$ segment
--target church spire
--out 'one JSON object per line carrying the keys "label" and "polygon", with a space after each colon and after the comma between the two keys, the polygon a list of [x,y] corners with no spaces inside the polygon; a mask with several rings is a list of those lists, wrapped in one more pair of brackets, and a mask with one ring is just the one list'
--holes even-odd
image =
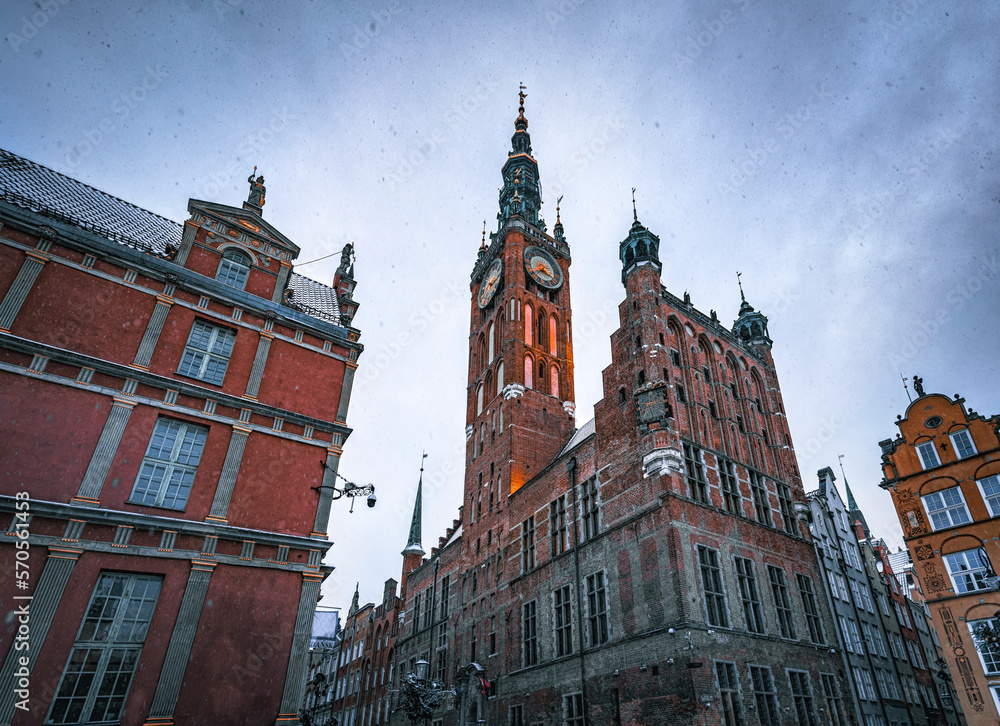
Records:
{"label": "church spire", "polygon": [[736,272],[741,296],[741,304],[738,316],[733,325],[733,331],[743,343],[752,346],[763,346],[769,348],[772,343],[767,330],[767,317],[755,310],[753,306],[746,301],[740,278],[742,273]]}
{"label": "church spire", "polygon": [[650,266],[654,268],[658,276],[662,270],[662,265],[658,253],[660,242],[659,237],[651,232],[638,221],[635,197],[635,188],[632,188],[633,222],[627,237],[619,244],[619,255],[622,266],[622,281],[624,285],[627,278],[632,271],[640,267]]}
{"label": "church spire", "polygon": [[426,554],[422,547],[421,540],[422,496],[422,484],[423,460],[427,455],[425,452],[422,456],[418,486],[407,544],[401,554],[405,555],[412,554],[416,554],[422,557]]}
{"label": "church spire", "polygon": [[359,583],[356,583],[356,588],[353,596],[351,605],[349,609],[348,615],[349,617],[353,615],[358,611],[359,607]]}
{"label": "church spire", "polygon": [[500,192],[498,220],[500,228],[512,217],[516,216],[533,225],[543,224],[539,217],[541,202],[541,190],[537,162],[532,156],[530,137],[527,131],[528,123],[524,113],[525,86],[520,85],[518,115],[515,121],[515,132],[511,139],[511,150],[502,170],[504,185]]}

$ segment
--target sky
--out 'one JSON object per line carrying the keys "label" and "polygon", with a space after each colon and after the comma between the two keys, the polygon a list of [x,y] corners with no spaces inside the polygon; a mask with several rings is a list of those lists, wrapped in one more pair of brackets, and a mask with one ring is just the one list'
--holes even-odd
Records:
{"label": "sky", "polygon": [[358,582],[362,601],[380,601],[384,579],[398,577],[424,451],[423,543],[428,552],[456,516],[462,500],[470,296],[468,283],[485,224],[495,231],[500,170],[511,144],[519,83],[527,86],[526,114],[544,191],[543,217],[554,224],[556,197],[571,250],[577,426],[592,418],[622,298],[617,250],[631,223],[631,188],[635,186],[639,219],[661,238],[662,280],[667,289],[730,323],[739,311],[738,270],[749,301],[768,317],[777,370],[805,488],[817,488],[816,470],[840,461],[874,533],[896,547],[903,541],[889,495],[881,489],[879,440],[892,438],[909,401],[900,376],[921,375],[927,391],[964,396],[970,409],[1000,413],[996,327],[1000,298],[1000,173],[998,169],[1000,5],[986,2],[777,2],[726,0],[663,3],[568,0],[496,3],[328,2],[7,0],[0,7],[0,146],[181,223],[190,197],[240,206],[254,165],[267,181],[265,218],[302,248],[296,271],[330,284],[344,243],[355,243],[362,353],[340,473],[357,484],[376,484],[377,508],[334,503],[323,607],[347,607]]}

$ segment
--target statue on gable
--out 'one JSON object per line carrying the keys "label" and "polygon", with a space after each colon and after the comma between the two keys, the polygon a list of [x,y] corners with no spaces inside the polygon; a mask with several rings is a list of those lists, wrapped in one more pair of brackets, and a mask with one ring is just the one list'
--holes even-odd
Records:
{"label": "statue on gable", "polygon": [[343,249],[341,255],[341,262],[336,272],[342,276],[353,277],[353,246],[351,243],[347,243]]}
{"label": "statue on gable", "polygon": [[915,375],[913,378],[913,385],[917,395],[921,397],[925,395],[923,385],[923,381],[921,377]]}
{"label": "statue on gable", "polygon": [[261,209],[265,203],[265,199],[266,189],[264,185],[264,176],[259,176],[254,180],[254,175],[258,168],[255,165],[253,173],[249,176],[247,181],[250,185],[250,190],[247,203]]}

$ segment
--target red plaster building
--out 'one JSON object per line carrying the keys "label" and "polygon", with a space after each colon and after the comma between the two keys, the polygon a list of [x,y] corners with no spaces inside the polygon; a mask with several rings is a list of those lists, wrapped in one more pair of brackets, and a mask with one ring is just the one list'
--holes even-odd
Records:
{"label": "red plaster building", "polygon": [[[310,629],[321,583],[330,569],[320,564],[330,544],[327,529],[339,458],[349,431],[346,418],[360,344],[354,327],[353,268],[348,249],[331,288],[292,272],[299,248],[263,217],[264,179],[250,179],[249,201],[238,207],[191,199],[183,226],[8,152],[0,152],[0,510],[8,515],[0,541],[0,610],[7,615],[0,632],[0,724],[296,724],[305,682]],[[15,615],[25,603],[31,609],[23,651]],[[27,569],[14,570],[24,552]]]}
{"label": "red plaster building", "polygon": [[[603,373],[604,395],[589,422],[575,426],[573,334],[570,294],[571,247],[558,213],[551,234],[540,216],[539,168],[532,153],[522,101],[504,169],[497,229],[481,247],[471,279],[466,471],[461,521],[417,566],[406,560],[404,616],[396,646],[400,674],[426,660],[430,678],[456,691],[431,720],[434,724],[614,724],[847,724],[855,721],[840,656],[830,651],[837,639],[804,515],[805,499],[785,416],[765,317],[744,300],[732,328],[663,287],[660,239],[635,218],[618,250],[626,299],[619,306],[620,326],[611,337],[612,363]],[[412,537],[404,557],[424,555]],[[400,710],[391,723],[408,722]]]}
{"label": "red plaster building", "polygon": [[944,650],[946,660],[967,721],[973,726],[997,723],[1000,706],[1000,650],[994,647],[978,647],[971,630],[978,623],[997,625],[1000,603],[995,572],[1000,565],[997,518],[1000,514],[1000,416],[986,417],[966,408],[964,398],[925,393],[920,378],[913,379],[918,396],[897,421],[898,436],[881,442],[883,473],[882,487],[890,492],[903,530],[905,541]]}

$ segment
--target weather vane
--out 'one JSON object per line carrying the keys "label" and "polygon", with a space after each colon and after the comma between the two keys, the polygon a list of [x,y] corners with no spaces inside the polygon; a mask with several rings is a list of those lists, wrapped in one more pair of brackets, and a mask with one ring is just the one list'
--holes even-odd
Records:
{"label": "weather vane", "polygon": [[636,203],[635,196],[636,188],[632,187],[632,197],[633,209],[634,221],[638,222],[637,218]]}
{"label": "weather vane", "polygon": [[907,385],[908,377],[904,377],[900,372],[900,376],[902,380],[904,388],[906,391],[909,401],[912,402],[912,397],[910,393],[909,388]]}
{"label": "weather vane", "polygon": [[742,287],[741,280],[741,272],[737,271],[738,284],[740,291],[741,295],[741,299],[744,303],[745,302],[745,298]]}

